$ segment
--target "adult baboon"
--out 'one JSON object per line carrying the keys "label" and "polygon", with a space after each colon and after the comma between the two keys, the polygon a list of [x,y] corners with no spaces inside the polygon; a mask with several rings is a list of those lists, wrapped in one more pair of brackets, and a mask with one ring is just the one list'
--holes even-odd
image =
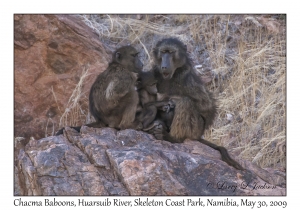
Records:
{"label": "adult baboon", "polygon": [[198,140],[200,142],[220,151],[223,161],[238,169],[243,170],[242,166],[231,158],[225,148],[214,144],[202,138],[205,129],[209,127],[213,122],[216,112],[215,100],[210,92],[205,87],[193,70],[191,61],[188,56],[186,47],[182,42],[175,38],[169,38],[159,41],[153,51],[155,65],[152,70],[154,72],[155,76],[158,81],[157,86],[159,95],[162,96],[161,100],[171,100],[175,102],[175,108],[173,120],[170,129],[169,133],[162,129],[158,133],[161,131],[165,140],[175,143],[182,143],[186,138]]}
{"label": "adult baboon", "polygon": [[[137,50],[131,46],[125,46],[118,49],[114,52],[112,61],[106,70],[98,76],[91,88],[89,96],[89,109],[96,122],[85,125],[91,127],[110,127],[118,129],[126,129],[130,128],[137,129],[141,129],[142,127],[141,123],[135,119],[136,112],[139,100],[135,85],[137,80],[137,75],[142,69],[143,65],[138,56]],[[62,134],[64,128],[58,131],[56,135]],[[71,127],[80,132],[80,126],[78,127]]]}
{"label": "adult baboon", "polygon": [[165,100],[167,101],[157,101],[157,81],[154,76],[153,72],[140,72],[138,81],[137,86],[139,96],[140,104],[138,108],[137,114],[137,118],[143,125],[143,131],[148,131],[159,123],[153,123],[156,118],[157,121],[157,114],[162,113],[165,115],[164,119],[160,118],[160,125],[163,121],[167,126],[167,123],[171,117],[168,116],[172,114],[172,110],[174,107],[171,101]]}

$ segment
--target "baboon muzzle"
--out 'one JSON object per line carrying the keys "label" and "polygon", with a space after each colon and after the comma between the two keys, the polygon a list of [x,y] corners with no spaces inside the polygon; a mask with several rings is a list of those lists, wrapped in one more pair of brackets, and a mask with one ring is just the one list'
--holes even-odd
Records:
{"label": "baboon muzzle", "polygon": [[171,65],[171,56],[167,53],[162,55],[161,70],[161,74],[163,75],[164,79],[168,79],[172,78],[170,76],[172,72]]}
{"label": "baboon muzzle", "polygon": [[135,66],[138,70],[142,70],[143,68],[143,64],[138,58],[136,62],[135,61]]}

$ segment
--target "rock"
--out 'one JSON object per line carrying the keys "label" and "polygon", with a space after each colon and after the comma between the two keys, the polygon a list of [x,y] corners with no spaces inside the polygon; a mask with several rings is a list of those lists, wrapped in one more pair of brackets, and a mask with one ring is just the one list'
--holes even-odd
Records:
{"label": "rock", "polygon": [[23,148],[19,146],[17,165],[15,172],[15,195],[133,195],[137,196],[166,195],[280,195],[286,195],[285,184],[285,177],[262,169],[249,162],[234,158],[244,167],[251,170],[243,171],[237,170],[220,160],[220,153],[211,148],[196,141],[186,140],[180,144],[173,144],[166,141],[156,140],[152,135],[139,131],[129,129],[120,131],[110,128],[91,128],[83,126],[80,133],[67,127],[63,135],[49,137],[38,140],[32,140]]}
{"label": "rock", "polygon": [[[89,70],[88,74],[83,83],[81,93],[86,100],[91,85],[97,75],[107,68],[110,57],[110,52],[104,48],[97,35],[75,15],[14,15],[14,100],[15,104],[14,111],[14,135],[27,138],[32,136],[37,139],[44,137],[47,129],[57,131],[60,117],[65,110],[69,99],[84,70]],[[82,106],[88,106],[86,102]]]}

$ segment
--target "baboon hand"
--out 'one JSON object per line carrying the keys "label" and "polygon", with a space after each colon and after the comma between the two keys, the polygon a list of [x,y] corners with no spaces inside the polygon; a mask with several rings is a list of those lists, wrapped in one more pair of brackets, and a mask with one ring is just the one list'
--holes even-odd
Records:
{"label": "baboon hand", "polygon": [[171,108],[175,108],[175,103],[173,99],[170,99],[168,103],[170,108],[173,109]]}
{"label": "baboon hand", "polygon": [[171,98],[168,102],[168,104],[164,105],[162,108],[163,111],[169,113],[171,109],[175,108],[175,103]]}
{"label": "baboon hand", "polygon": [[170,109],[170,107],[168,103],[166,106],[165,104],[162,108],[162,111],[169,113]]}

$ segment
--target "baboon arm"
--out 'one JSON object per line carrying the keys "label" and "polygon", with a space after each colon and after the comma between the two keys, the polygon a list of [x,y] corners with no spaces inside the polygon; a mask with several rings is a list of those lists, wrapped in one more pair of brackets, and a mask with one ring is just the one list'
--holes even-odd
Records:
{"label": "baboon arm", "polygon": [[113,101],[117,100],[122,97],[126,95],[129,91],[128,89],[124,88],[124,86],[118,81],[114,80],[110,82],[105,92],[105,96],[108,101]]}
{"label": "baboon arm", "polygon": [[153,122],[156,116],[157,112],[157,108],[154,106],[148,106],[145,110],[144,108],[145,113],[144,114],[144,119],[142,119],[143,128],[145,128],[149,126],[151,122],[152,123]]}
{"label": "baboon arm", "polygon": [[123,78],[128,76],[126,74],[124,77],[118,76],[109,83],[105,91],[105,97],[107,101],[117,101],[131,91],[130,87],[134,88],[133,83],[134,85],[134,81],[130,78]]}
{"label": "baboon arm", "polygon": [[126,106],[122,114],[121,123],[120,121],[119,127],[121,130],[125,129],[129,129],[129,128],[138,130],[142,129],[142,123],[135,119],[137,111],[138,103],[138,95],[136,91],[134,90],[127,96],[131,98],[131,99]]}
{"label": "baboon arm", "polygon": [[145,108],[149,107],[150,106],[155,106],[156,108],[160,108],[169,104],[169,101],[157,101],[153,102],[150,102],[146,104],[145,103]]}
{"label": "baboon arm", "polygon": [[185,87],[186,95],[187,96],[194,100],[199,105],[198,107],[203,111],[209,111],[213,105],[213,101],[211,98],[211,96],[204,86],[197,84],[190,84]]}

